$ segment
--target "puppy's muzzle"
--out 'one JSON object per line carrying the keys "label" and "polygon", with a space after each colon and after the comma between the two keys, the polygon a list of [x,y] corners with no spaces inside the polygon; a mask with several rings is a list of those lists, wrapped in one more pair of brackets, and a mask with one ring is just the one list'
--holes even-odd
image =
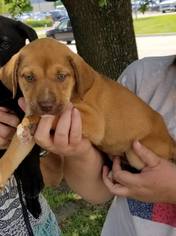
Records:
{"label": "puppy's muzzle", "polygon": [[35,113],[39,113],[41,115],[47,114],[54,115],[60,114],[63,110],[64,108],[64,104],[60,103],[56,103],[58,102],[55,100],[50,101],[46,100],[41,100],[37,102],[38,108],[37,107],[37,111],[35,111]]}
{"label": "puppy's muzzle", "polygon": [[52,112],[54,108],[55,102],[47,101],[39,101],[38,104],[40,108],[41,111],[44,112],[48,113]]}
{"label": "puppy's muzzle", "polygon": [[47,90],[43,90],[43,93],[39,92],[41,93],[37,96],[36,103],[37,101],[38,111],[42,114],[52,114],[56,108],[57,104],[55,93],[54,95],[53,92]]}

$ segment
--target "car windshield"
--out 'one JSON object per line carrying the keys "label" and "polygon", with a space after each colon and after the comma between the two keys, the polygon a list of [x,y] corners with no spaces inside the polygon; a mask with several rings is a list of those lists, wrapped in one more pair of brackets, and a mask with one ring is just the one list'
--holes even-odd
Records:
{"label": "car windshield", "polygon": [[67,20],[64,20],[66,21],[62,21],[58,26],[58,29],[61,30],[67,29]]}

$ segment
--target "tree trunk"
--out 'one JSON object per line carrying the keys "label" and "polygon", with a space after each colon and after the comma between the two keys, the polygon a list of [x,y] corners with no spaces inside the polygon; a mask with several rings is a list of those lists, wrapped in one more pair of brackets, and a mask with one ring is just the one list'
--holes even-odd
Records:
{"label": "tree trunk", "polygon": [[98,0],[62,0],[68,12],[72,25],[77,48],[79,54],[95,69],[100,72],[110,77],[115,80],[117,79],[126,66],[137,58],[137,52],[134,32],[133,25],[131,9],[131,4],[130,0],[108,0],[106,5],[102,7],[99,6]]}

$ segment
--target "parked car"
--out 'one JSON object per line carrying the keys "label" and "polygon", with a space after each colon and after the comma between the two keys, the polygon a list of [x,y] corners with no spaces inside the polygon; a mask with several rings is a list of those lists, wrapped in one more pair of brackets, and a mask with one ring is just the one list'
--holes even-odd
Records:
{"label": "parked car", "polygon": [[67,11],[64,9],[54,9],[56,10],[52,10],[48,13],[50,13],[53,20],[54,21],[58,21],[62,18],[64,17],[68,17]]}
{"label": "parked car", "polygon": [[71,44],[71,43],[74,39],[71,23],[69,18],[67,17],[62,18],[58,23],[56,23],[52,29],[46,31],[46,35],[47,37],[51,37],[57,40],[61,41],[65,41],[68,43],[66,44]]}
{"label": "parked car", "polygon": [[22,22],[31,18],[32,18],[32,13],[23,13],[20,15],[18,15],[14,18],[17,20],[22,21]]}
{"label": "parked car", "polygon": [[164,13],[167,12],[176,11],[176,0],[166,0],[161,2],[160,3],[160,11]]}

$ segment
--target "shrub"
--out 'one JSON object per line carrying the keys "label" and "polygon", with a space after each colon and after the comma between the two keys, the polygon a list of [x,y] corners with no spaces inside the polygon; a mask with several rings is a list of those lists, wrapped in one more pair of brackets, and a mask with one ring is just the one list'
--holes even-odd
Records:
{"label": "shrub", "polygon": [[53,25],[53,21],[50,19],[48,19],[38,20],[29,19],[24,22],[25,23],[30,26],[33,27],[45,27],[45,26],[49,27]]}

